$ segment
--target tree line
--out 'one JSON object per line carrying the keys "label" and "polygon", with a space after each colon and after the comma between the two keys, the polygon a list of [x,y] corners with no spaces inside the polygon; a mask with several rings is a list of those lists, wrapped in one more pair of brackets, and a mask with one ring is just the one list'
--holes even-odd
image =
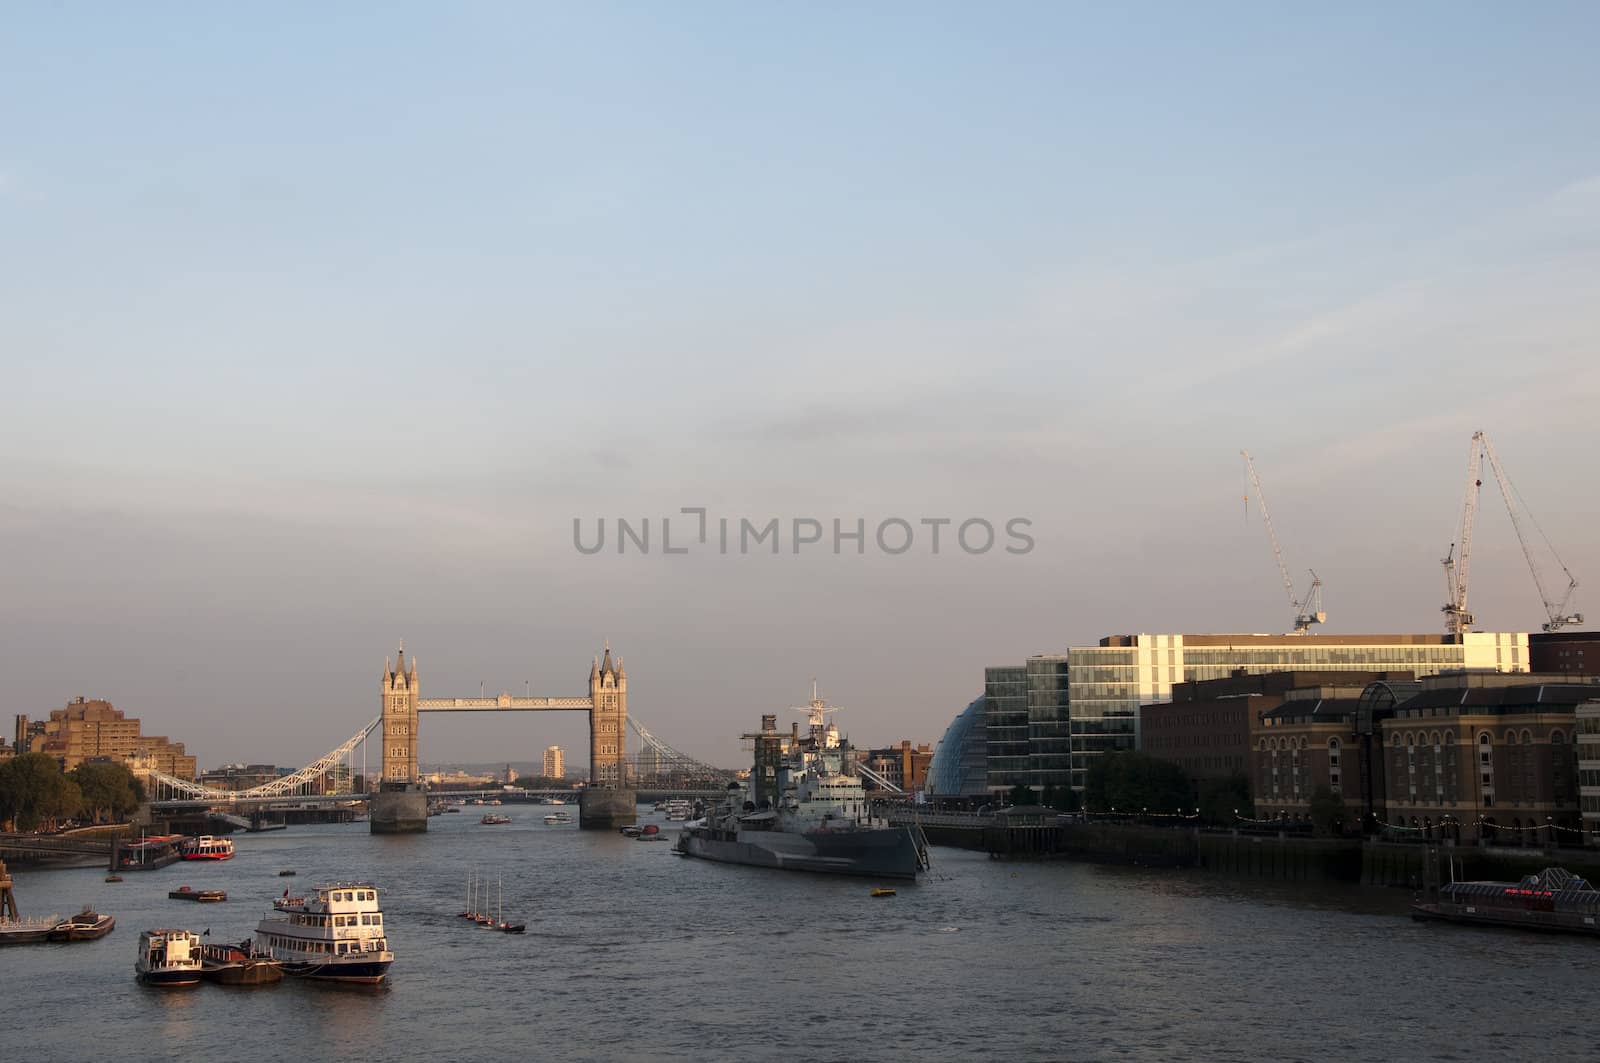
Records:
{"label": "tree line", "polygon": [[86,762],[64,773],[55,758],[43,753],[27,753],[0,762],[0,826],[21,831],[52,830],[66,821],[114,822],[135,810],[144,800],[143,785],[124,764],[109,762]]}

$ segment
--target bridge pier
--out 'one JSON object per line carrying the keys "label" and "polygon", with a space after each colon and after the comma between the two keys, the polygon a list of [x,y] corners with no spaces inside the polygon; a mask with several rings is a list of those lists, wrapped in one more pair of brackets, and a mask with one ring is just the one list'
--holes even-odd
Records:
{"label": "bridge pier", "polygon": [[378,792],[371,796],[370,834],[422,833],[427,831],[427,793],[420,783],[388,781],[381,784]]}
{"label": "bridge pier", "polygon": [[591,788],[583,790],[580,796],[580,808],[579,825],[582,830],[615,830],[621,827],[635,824],[637,817],[636,791],[632,790]]}

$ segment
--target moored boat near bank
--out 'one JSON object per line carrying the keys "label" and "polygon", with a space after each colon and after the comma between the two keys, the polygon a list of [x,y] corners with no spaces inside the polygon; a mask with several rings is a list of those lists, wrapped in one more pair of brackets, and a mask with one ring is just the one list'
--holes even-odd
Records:
{"label": "moored boat near bank", "polygon": [[265,954],[283,963],[286,974],[325,980],[374,984],[383,981],[395,957],[390,953],[375,885],[367,882],[336,882],[317,886],[308,895],[291,897],[288,890],[273,904],[278,916],[265,918],[258,924],[256,943]]}
{"label": "moored boat near bank", "polygon": [[153,870],[168,866],[182,859],[180,848],[183,839],[182,835],[157,835],[144,837],[135,842],[113,841],[111,871],[140,871]]}
{"label": "moored boat near bank", "polygon": [[1537,874],[1527,875],[1517,883],[1486,881],[1454,881],[1439,887],[1437,901],[1416,901],[1411,908],[1412,918],[1421,921],[1436,921],[1600,936],[1600,891],[1587,881],[1561,868],[1547,868]]}
{"label": "moored boat near bank", "polygon": [[137,978],[141,983],[162,987],[185,987],[200,983],[202,968],[200,936],[192,931],[181,929],[153,929],[141,932],[135,968]]}
{"label": "moored boat near bank", "polygon": [[0,946],[39,943],[48,941],[51,933],[61,922],[59,916],[52,915],[44,917],[38,917],[11,919],[0,917]]}

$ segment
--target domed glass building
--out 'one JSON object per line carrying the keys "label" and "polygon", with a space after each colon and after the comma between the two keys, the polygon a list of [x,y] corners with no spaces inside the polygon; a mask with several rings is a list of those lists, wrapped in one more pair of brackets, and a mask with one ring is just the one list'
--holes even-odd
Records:
{"label": "domed glass building", "polygon": [[987,750],[985,726],[986,714],[986,699],[981,696],[969,704],[951,723],[937,745],[928,769],[927,791],[934,798],[987,797]]}

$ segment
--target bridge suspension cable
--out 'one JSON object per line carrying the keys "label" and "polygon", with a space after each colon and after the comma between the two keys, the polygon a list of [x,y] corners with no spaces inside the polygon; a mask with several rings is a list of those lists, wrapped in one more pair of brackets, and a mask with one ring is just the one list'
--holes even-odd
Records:
{"label": "bridge suspension cable", "polygon": [[645,785],[681,786],[692,783],[710,783],[719,787],[733,780],[736,774],[732,771],[706,764],[676,749],[655,735],[635,717],[629,716],[627,722],[639,739],[641,748],[632,765],[636,782]]}
{"label": "bridge suspension cable", "polygon": [[228,801],[278,797],[290,795],[298,788],[323,776],[353,752],[381,723],[381,716],[373,719],[347,741],[314,762],[293,773],[247,790],[237,791],[219,789],[159,772],[149,772],[149,779],[169,792],[181,793],[193,799]]}

